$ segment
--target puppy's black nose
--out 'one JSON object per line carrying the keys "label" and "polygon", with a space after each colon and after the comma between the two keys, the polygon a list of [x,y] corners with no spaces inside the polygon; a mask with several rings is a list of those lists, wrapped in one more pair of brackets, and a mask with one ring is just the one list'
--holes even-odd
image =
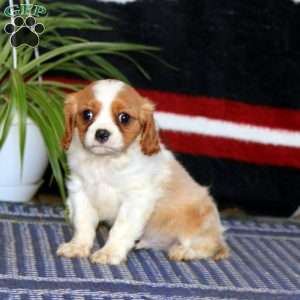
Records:
{"label": "puppy's black nose", "polygon": [[105,143],[109,138],[109,137],[111,134],[108,130],[104,129],[98,129],[95,134],[95,138],[98,142],[103,143]]}

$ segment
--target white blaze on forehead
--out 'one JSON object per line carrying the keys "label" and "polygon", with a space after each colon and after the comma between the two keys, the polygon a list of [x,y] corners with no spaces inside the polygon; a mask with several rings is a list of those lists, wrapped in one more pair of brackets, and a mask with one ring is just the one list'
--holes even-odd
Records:
{"label": "white blaze on forehead", "polygon": [[102,80],[96,82],[92,89],[97,100],[100,101],[103,106],[110,106],[111,102],[115,99],[118,94],[126,85],[126,84],[120,81],[116,80]]}
{"label": "white blaze on forehead", "polygon": [[118,94],[122,91],[122,89],[126,87],[126,84],[120,81],[108,79],[109,80],[101,80],[96,82],[92,88],[96,99],[101,103],[101,109],[99,114],[95,121],[95,126],[105,126],[102,128],[109,129],[105,127],[116,126],[113,124],[112,113],[112,103],[116,98]]}

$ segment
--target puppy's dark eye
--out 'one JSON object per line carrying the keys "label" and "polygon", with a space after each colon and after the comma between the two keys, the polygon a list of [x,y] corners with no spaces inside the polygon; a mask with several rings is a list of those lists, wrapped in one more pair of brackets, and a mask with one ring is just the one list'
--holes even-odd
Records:
{"label": "puppy's dark eye", "polygon": [[89,121],[93,119],[93,112],[89,110],[84,110],[82,114],[83,118],[85,121]]}
{"label": "puppy's dark eye", "polygon": [[126,113],[123,112],[118,115],[118,119],[121,124],[128,124],[130,120],[130,116]]}

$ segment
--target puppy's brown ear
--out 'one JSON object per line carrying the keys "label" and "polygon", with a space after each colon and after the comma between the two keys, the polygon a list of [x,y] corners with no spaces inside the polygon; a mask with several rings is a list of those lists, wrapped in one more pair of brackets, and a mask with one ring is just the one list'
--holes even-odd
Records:
{"label": "puppy's brown ear", "polygon": [[65,126],[64,133],[61,140],[62,146],[64,150],[68,150],[69,147],[72,140],[73,132],[73,131],[75,127],[75,121],[77,110],[77,106],[76,99],[73,94],[71,94],[67,96],[67,97],[64,104],[64,122]]}
{"label": "puppy's brown ear", "polygon": [[142,106],[141,116],[142,124],[142,130],[140,143],[141,145],[142,152],[147,155],[151,155],[156,153],[160,151],[160,144],[158,132],[156,128],[154,119],[153,114],[154,110],[154,106],[149,100],[144,98],[145,103]]}

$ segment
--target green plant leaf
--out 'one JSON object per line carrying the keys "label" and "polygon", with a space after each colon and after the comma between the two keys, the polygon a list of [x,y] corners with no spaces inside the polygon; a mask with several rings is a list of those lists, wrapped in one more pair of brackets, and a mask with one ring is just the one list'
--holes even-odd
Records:
{"label": "green plant leaf", "polygon": [[0,88],[0,93],[4,91],[7,85],[8,85],[6,81],[2,82],[3,78],[9,73],[10,69],[7,65],[0,65],[0,83],[1,81]]}
{"label": "green plant leaf", "polygon": [[100,56],[93,56],[88,58],[97,65],[105,70],[109,76],[120,79],[121,80],[128,83],[129,82],[126,76],[120,71],[112,64],[107,60]]}
{"label": "green plant leaf", "polygon": [[62,168],[60,164],[60,158],[58,155],[58,151],[57,147],[60,147],[52,140],[52,133],[51,129],[46,121],[43,114],[32,104],[30,104],[29,115],[31,118],[40,129],[45,143],[47,148],[49,161],[55,178],[59,187],[60,192],[63,198],[65,198],[64,182],[63,177],[63,173]]}
{"label": "green plant leaf", "polygon": [[72,5],[71,5],[67,3],[55,1],[56,2],[54,2],[47,4],[48,11],[49,10],[55,10],[63,11],[76,12],[80,14],[83,13],[89,14],[90,15],[99,16],[103,18],[115,20],[118,19],[113,16],[108,14],[103,13],[97,9],[93,9],[83,5],[72,3]]}
{"label": "green plant leaf", "polygon": [[53,43],[53,45],[57,45],[57,41],[58,42],[62,45],[66,45],[76,43],[88,42],[88,40],[80,37],[72,36],[64,36],[62,37],[57,34],[54,35],[50,35],[45,39],[41,39],[40,44],[41,47],[44,47],[44,43],[50,44]]}
{"label": "green plant leaf", "polygon": [[[33,56],[34,51],[33,48],[24,46],[26,47],[21,47],[17,50],[19,51],[18,58],[19,58],[18,65],[21,66],[29,62],[30,60]],[[21,54],[20,52],[21,50]]]}
{"label": "green plant leaf", "polygon": [[[58,70],[58,69],[62,70],[76,74],[85,79],[92,80],[98,77],[97,72],[90,72],[91,68],[78,68],[78,62],[77,58],[86,57],[91,57],[89,56],[95,57],[95,54],[101,53],[102,50],[95,51],[87,50],[82,50],[66,56],[52,63],[44,64],[40,67],[38,72],[36,72],[30,80],[33,81],[41,75],[45,73],[50,70]],[[116,70],[115,72],[109,72],[109,67],[107,62],[105,70],[106,74],[111,77],[112,76],[117,78],[121,80],[127,81],[126,77]],[[77,62],[72,64],[72,61]]]}
{"label": "green plant leaf", "polygon": [[70,45],[60,47],[52,50],[31,61],[25,65],[19,68],[20,74],[25,74],[30,71],[37,66],[47,61],[63,54],[67,55],[71,52],[90,49],[90,50],[95,51],[100,50],[104,52],[121,51],[158,51],[160,48],[154,47],[141,45],[137,44],[123,43],[96,42],[95,42],[88,42],[84,43],[81,43]]}
{"label": "green plant leaf", "polygon": [[10,101],[6,104],[4,104],[4,108],[1,114],[0,123],[2,127],[0,129],[1,129],[0,132],[1,133],[0,138],[0,150],[3,145],[5,141],[11,125],[13,116],[14,105],[13,101]]}
{"label": "green plant leaf", "polygon": [[[8,106],[8,103],[5,103],[1,105],[0,108],[0,124],[2,124],[5,116],[6,115],[6,111]],[[2,130],[0,127],[0,134]]]}
{"label": "green plant leaf", "polygon": [[17,70],[12,70],[11,73],[11,101],[14,101],[16,106],[16,111],[18,118],[19,134],[20,150],[20,154],[21,166],[23,166],[23,162],[25,147],[26,139],[26,135],[27,109],[26,88],[22,77]]}
{"label": "green plant leaf", "polygon": [[115,56],[119,56],[123,58],[124,58],[129,61],[138,69],[141,74],[143,74],[143,76],[149,80],[151,79],[151,77],[147,71],[146,73],[146,70],[134,59],[130,56],[124,53],[115,52],[111,54]]}
{"label": "green plant leaf", "polygon": [[74,29],[81,30],[85,29],[94,30],[104,31],[111,30],[112,28],[108,26],[104,26],[99,24],[96,20],[91,19],[87,21],[86,18],[73,17],[63,16],[53,16],[55,17],[50,17],[40,18],[40,22],[45,25],[45,33],[52,30],[52,28],[59,29],[59,28],[70,29]]}
{"label": "green plant leaf", "polygon": [[85,85],[81,84],[70,84],[57,81],[53,80],[44,80],[40,82],[35,81],[31,81],[30,84],[31,85],[35,85],[49,87],[54,87],[62,89],[70,90],[75,91],[77,91]]}
{"label": "green plant leaf", "polygon": [[0,6],[2,9],[2,5],[3,7],[6,2],[6,0],[0,0]]}
{"label": "green plant leaf", "polygon": [[7,41],[2,49],[1,48],[0,55],[0,66],[6,64],[9,56],[11,52],[11,46],[9,41]]}
{"label": "green plant leaf", "polygon": [[49,100],[49,95],[40,87],[36,85],[32,86],[33,85],[28,85],[27,88],[29,97],[36,106],[40,108],[47,117],[49,124],[53,130],[54,137],[58,143],[59,145],[60,139],[60,138],[64,129],[64,125],[63,120],[62,120],[60,111],[64,110],[62,105],[58,108],[55,106],[53,106],[53,102]]}
{"label": "green plant leaf", "polygon": [[153,58],[163,65],[174,71],[178,71],[181,70],[177,67],[173,65],[172,65],[165,60],[159,56],[151,52],[142,50],[143,51],[139,51],[144,54],[145,54],[145,55]]}

